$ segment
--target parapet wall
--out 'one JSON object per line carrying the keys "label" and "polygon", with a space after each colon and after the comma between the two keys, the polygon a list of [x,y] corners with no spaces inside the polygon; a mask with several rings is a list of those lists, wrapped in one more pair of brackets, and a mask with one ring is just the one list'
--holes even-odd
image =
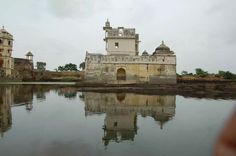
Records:
{"label": "parapet wall", "polygon": [[86,58],[86,62],[89,63],[119,63],[136,64],[170,64],[175,65],[176,63],[176,56],[174,55],[164,55],[146,56],[128,56],[110,55],[92,54],[87,54]]}
{"label": "parapet wall", "polygon": [[[86,61],[85,80],[91,82],[96,82],[114,84],[140,83],[163,84],[176,84],[176,59],[175,55],[145,56],[108,56],[96,54],[87,54]],[[125,70],[125,80],[120,80],[117,78],[119,69]]]}

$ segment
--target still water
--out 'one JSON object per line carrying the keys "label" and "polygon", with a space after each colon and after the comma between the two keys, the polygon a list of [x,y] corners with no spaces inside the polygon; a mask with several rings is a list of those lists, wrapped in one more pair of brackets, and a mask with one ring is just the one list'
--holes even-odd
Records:
{"label": "still water", "polygon": [[206,156],[211,155],[215,140],[221,129],[231,113],[235,108],[235,101],[231,100],[190,98],[186,98],[178,95],[147,95],[127,93],[105,93],[79,92],[73,86],[51,85],[2,85],[0,88],[0,156],[48,156],[103,155],[156,156]]}

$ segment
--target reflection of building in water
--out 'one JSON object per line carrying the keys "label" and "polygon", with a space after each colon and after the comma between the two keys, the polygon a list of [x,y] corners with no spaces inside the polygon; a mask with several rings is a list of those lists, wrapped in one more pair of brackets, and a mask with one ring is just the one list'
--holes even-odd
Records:
{"label": "reflection of building in water", "polygon": [[17,106],[25,106],[26,110],[31,111],[33,108],[33,98],[35,94],[37,99],[37,100],[41,100],[46,98],[45,93],[49,92],[50,90],[51,89],[56,88],[51,86],[51,87],[39,85],[10,85],[6,86],[1,86],[0,88],[3,92],[5,90],[3,89],[8,89],[11,94],[12,98],[12,102],[9,104],[14,107]]}
{"label": "reflection of building in water", "polygon": [[110,140],[113,140],[117,142],[120,142],[124,140],[129,140],[133,141],[135,136],[136,133],[137,135],[137,115],[134,113],[122,113],[119,112],[115,113],[107,113],[104,122],[104,138],[103,136],[104,145],[108,145]]}
{"label": "reflection of building in water", "polygon": [[67,94],[69,90],[70,95],[69,97],[73,96],[71,95],[72,93],[75,97],[77,93],[76,90],[71,87],[66,87],[55,85],[3,85],[1,86],[0,87],[0,133],[2,134],[8,130],[11,126],[12,122],[11,109],[11,107],[24,106],[27,111],[31,111],[33,108],[33,99],[34,95],[36,96],[37,100],[42,100],[46,99],[46,93],[53,89],[59,89],[61,93]]}
{"label": "reflection of building in water", "polygon": [[73,87],[62,87],[64,88],[59,88],[61,89],[57,90],[59,96],[64,96],[66,98],[73,99],[77,97],[77,88]]}
{"label": "reflection of building in water", "polygon": [[10,105],[11,105],[13,101],[13,97],[12,94],[11,89],[10,87],[6,87],[2,88],[0,86],[0,132],[2,137],[3,135],[3,133],[10,129],[10,128],[12,124],[12,120],[11,109]]}
{"label": "reflection of building in water", "polygon": [[143,95],[134,94],[116,93],[118,94],[112,93],[107,94],[95,93],[84,93],[85,97],[85,115],[91,115],[95,114],[106,113],[105,121],[104,126],[104,135],[103,139],[106,146],[109,142],[111,140],[118,142],[124,140],[133,140],[135,135],[137,132],[137,115],[140,115],[144,117],[148,116],[154,118],[154,120],[158,122],[162,130],[164,124],[171,119],[175,114],[175,96]]}
{"label": "reflection of building in water", "polygon": [[29,85],[11,85],[13,86],[9,86],[11,87],[12,95],[13,97],[14,95],[14,103],[10,104],[13,106],[23,106],[23,104],[26,108],[26,110],[31,111],[33,108],[33,86]]}

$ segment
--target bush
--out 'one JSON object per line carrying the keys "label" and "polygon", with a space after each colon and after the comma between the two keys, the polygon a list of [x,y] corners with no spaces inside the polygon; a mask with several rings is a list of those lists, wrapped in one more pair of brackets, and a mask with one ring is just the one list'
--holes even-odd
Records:
{"label": "bush", "polygon": [[208,72],[203,70],[200,68],[196,68],[195,71],[197,76],[204,77],[208,76]]}
{"label": "bush", "polygon": [[225,79],[236,79],[236,75],[232,73],[229,71],[219,71],[218,74],[218,76],[223,77]]}

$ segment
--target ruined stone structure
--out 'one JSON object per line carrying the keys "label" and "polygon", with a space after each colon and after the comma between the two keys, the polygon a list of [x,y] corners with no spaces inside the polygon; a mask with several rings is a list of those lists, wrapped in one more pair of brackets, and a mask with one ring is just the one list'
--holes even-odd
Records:
{"label": "ruined stone structure", "polygon": [[100,93],[91,93],[87,92],[84,93],[85,107],[85,115],[87,116],[104,113],[106,114],[104,121],[104,127],[103,125],[104,133],[104,138],[103,136],[104,145],[107,146],[110,141],[115,141],[119,142],[123,140],[134,140],[135,135],[138,133],[137,124],[137,116],[140,115],[144,117],[151,117],[159,124],[161,129],[162,129],[165,123],[172,119],[175,114],[176,102],[176,97],[171,95],[144,95],[120,93],[106,93],[108,94]]}
{"label": "ruined stone structure", "polygon": [[29,80],[33,78],[33,72],[34,68],[33,61],[33,54],[30,52],[29,52],[26,54],[26,58],[14,58],[14,64],[15,76],[20,79],[25,80]]}
{"label": "ruined stone structure", "polygon": [[13,37],[10,33],[6,31],[4,27],[3,26],[1,30],[0,28],[0,77],[4,77],[6,76],[10,78],[13,72],[14,66],[14,62],[12,56]]}
{"label": "ruined stone structure", "polygon": [[136,33],[134,28],[123,28],[125,27],[112,28],[108,20],[103,28],[105,31],[105,38],[107,55],[91,53],[86,52],[85,65],[85,80],[89,82],[114,83],[112,84],[139,83],[164,84],[172,84],[176,83],[176,57],[173,51],[162,42],[160,46],[156,48],[154,52],[150,55],[145,51],[139,56],[139,35]]}
{"label": "ruined stone structure", "polygon": [[11,80],[16,79],[18,80],[26,78],[27,79],[32,79],[32,73],[34,68],[33,63],[33,55],[31,52],[27,52],[25,60],[24,58],[14,58],[12,57],[13,39],[13,35],[6,31],[4,27],[1,29],[0,30],[0,79],[4,79]]}

